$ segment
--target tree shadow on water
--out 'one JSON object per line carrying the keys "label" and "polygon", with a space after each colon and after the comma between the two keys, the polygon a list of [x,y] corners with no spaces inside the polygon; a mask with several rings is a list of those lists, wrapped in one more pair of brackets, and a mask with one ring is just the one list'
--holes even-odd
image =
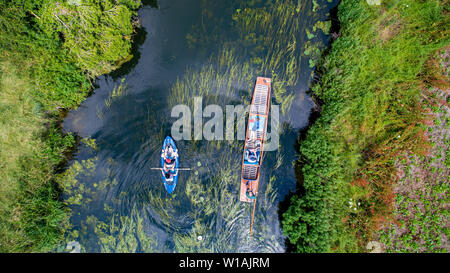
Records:
{"label": "tree shadow on water", "polygon": [[153,8],[158,8],[158,5],[157,0],[143,0],[141,1],[144,6],[149,6]]}
{"label": "tree shadow on water", "polygon": [[[136,28],[136,32],[133,38],[133,42],[131,52],[132,58],[126,62],[121,65],[120,68],[110,73],[110,75],[114,80],[119,78],[130,73],[133,68],[138,64],[141,54],[139,50],[140,46],[144,44],[145,40],[146,40],[147,32],[144,27],[141,26]],[[158,5],[157,0],[142,0],[142,6],[148,6],[158,9]]]}

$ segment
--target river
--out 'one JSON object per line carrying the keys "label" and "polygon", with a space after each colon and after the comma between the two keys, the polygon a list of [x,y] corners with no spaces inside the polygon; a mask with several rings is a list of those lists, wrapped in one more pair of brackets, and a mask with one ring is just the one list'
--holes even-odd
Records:
{"label": "river", "polygon": [[[70,226],[66,240],[79,242],[82,252],[286,252],[286,247],[279,216],[279,204],[296,185],[293,163],[296,159],[295,147],[299,130],[306,126],[314,104],[307,92],[312,81],[313,59],[327,46],[329,38],[320,28],[337,1],[300,1],[160,0],[156,3],[144,5],[139,11],[141,29],[137,31],[133,59],[111,74],[99,77],[95,83],[95,90],[79,107],[68,114],[62,128],[83,138],[65,172],[67,184],[64,199],[71,211]],[[271,77],[273,90],[272,104],[280,107],[280,141],[278,150],[265,153],[256,208],[253,235],[249,237],[252,204],[238,202],[243,141],[207,140],[191,141],[183,140],[177,141],[180,157],[180,166],[192,169],[181,172],[176,189],[171,196],[165,191],[160,172],[149,168],[160,166],[160,150],[165,136],[171,134],[171,127],[176,118],[171,118],[171,108],[179,104],[191,105],[195,96],[203,97],[203,106],[217,104],[225,109],[225,105],[249,104],[257,75]]]}

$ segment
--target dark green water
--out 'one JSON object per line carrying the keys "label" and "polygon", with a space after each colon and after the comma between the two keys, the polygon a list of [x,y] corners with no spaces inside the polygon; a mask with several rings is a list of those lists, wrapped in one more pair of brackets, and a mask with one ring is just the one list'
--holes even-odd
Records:
{"label": "dark green water", "polygon": [[[72,211],[71,228],[66,240],[80,242],[82,252],[284,252],[286,247],[279,216],[279,204],[296,185],[293,167],[296,156],[294,146],[300,129],[307,125],[309,115],[314,104],[306,93],[312,80],[311,57],[327,45],[328,37],[320,29],[312,27],[319,21],[329,20],[328,13],[337,1],[261,1],[240,1],[160,0],[157,7],[145,6],[138,12],[142,26],[136,37],[135,58],[116,72],[98,79],[94,93],[76,110],[69,113],[63,125],[66,131],[73,132],[86,139],[79,147],[65,174],[66,188],[65,199]],[[249,104],[256,76],[273,77],[273,104],[280,106],[281,133],[279,150],[265,153],[256,208],[253,236],[249,239],[251,205],[239,202],[240,171],[243,141],[177,141],[180,155],[180,166],[193,168],[181,173],[174,194],[166,194],[159,171],[149,169],[159,167],[161,143],[166,135],[170,135],[172,123],[177,119],[170,117],[172,107],[178,104],[192,105],[193,96],[202,96],[204,105]]]}

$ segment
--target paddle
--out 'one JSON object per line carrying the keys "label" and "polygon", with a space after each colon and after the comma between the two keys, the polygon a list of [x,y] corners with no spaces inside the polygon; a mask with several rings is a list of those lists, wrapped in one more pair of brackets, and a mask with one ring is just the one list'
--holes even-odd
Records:
{"label": "paddle", "polygon": [[[175,168],[178,170],[191,170],[191,168]],[[156,170],[163,170],[163,168],[151,168],[149,169]]]}

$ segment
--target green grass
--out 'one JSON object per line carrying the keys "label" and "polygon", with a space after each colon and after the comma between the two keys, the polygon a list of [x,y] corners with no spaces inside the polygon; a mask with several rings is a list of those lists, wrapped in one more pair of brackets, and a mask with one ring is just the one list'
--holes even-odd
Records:
{"label": "green grass", "polygon": [[36,113],[35,102],[30,98],[33,86],[24,74],[19,74],[16,66],[4,61],[1,65],[0,99],[1,105],[0,112],[0,166],[2,170],[2,179],[0,183],[0,251],[4,252],[48,250],[55,244],[62,233],[65,223],[65,210],[57,200],[58,194],[52,180],[54,167],[62,160],[64,151],[74,143],[74,138],[70,135],[62,136],[54,125],[44,126],[44,122],[48,120],[42,114]]}
{"label": "green grass", "polygon": [[[0,181],[0,252],[25,252],[50,251],[62,238],[67,226],[67,210],[59,200],[59,188],[55,176],[58,166],[63,163],[68,152],[75,142],[73,135],[63,135],[58,126],[62,109],[70,109],[78,106],[88,94],[93,77],[116,68],[130,56],[131,38],[134,25],[132,18],[141,2],[127,1],[77,1],[83,5],[74,5],[75,1],[60,3],[52,0],[34,1],[14,0],[0,3],[0,165],[3,177]],[[92,39],[101,32],[106,34],[103,39]],[[68,25],[66,32],[57,24]],[[59,14],[58,18],[50,14]]]}
{"label": "green grass", "polygon": [[[382,6],[369,6],[365,1],[343,0],[339,6],[338,16],[341,24],[341,37],[333,42],[331,50],[321,61],[318,71],[322,78],[313,88],[313,93],[323,101],[321,116],[309,130],[306,139],[300,143],[301,164],[304,180],[302,185],[303,191],[291,199],[291,205],[283,216],[283,229],[298,252],[349,252],[364,251],[365,243],[372,238],[379,218],[390,216],[392,200],[391,188],[394,159],[403,151],[410,149],[418,153],[426,149],[420,124],[424,117],[420,102],[421,88],[426,73],[425,63],[436,50],[448,44],[448,17],[444,16],[444,1],[383,1]],[[353,212],[347,204],[350,198],[361,203],[361,208]]]}
{"label": "green grass", "polygon": [[[380,242],[382,242],[387,252],[447,252],[446,239],[449,235],[449,230],[445,223],[448,216],[448,211],[444,208],[448,202],[448,193],[450,189],[449,184],[445,182],[445,178],[433,179],[427,179],[432,176],[430,173],[425,182],[425,186],[417,189],[399,193],[396,197],[396,221],[386,228],[380,231]],[[409,181],[408,176],[399,183],[407,183],[413,185],[415,181]],[[419,159],[413,158],[416,164],[420,164]]]}

